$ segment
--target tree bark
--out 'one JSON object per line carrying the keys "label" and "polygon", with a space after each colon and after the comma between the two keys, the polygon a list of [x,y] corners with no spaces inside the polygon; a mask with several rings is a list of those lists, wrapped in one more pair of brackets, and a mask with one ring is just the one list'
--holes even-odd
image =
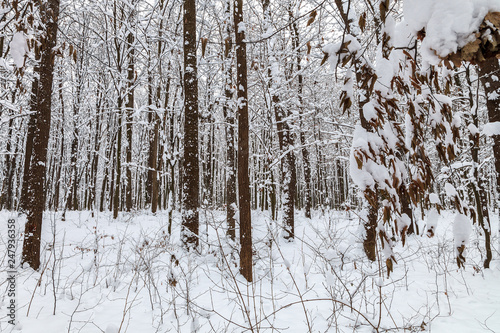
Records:
{"label": "tree bark", "polygon": [[235,216],[237,212],[236,183],[236,161],[235,140],[234,125],[235,127],[234,111],[232,107],[233,94],[231,89],[232,83],[232,69],[231,58],[232,44],[231,33],[230,14],[230,1],[228,0],[226,6],[226,25],[225,54],[224,68],[225,72],[225,99],[223,107],[223,111],[226,122],[226,141],[227,145],[226,150],[226,208],[227,234],[231,240],[235,241],[236,234],[235,230],[236,226],[236,220]]}
{"label": "tree bark", "polygon": [[[498,80],[500,69],[499,60],[493,57],[479,63],[479,68],[480,80],[483,84],[487,100],[487,106],[489,122],[500,122],[500,105],[499,101],[500,89],[500,80]],[[497,195],[496,200],[498,203],[500,194],[500,135],[493,135],[493,152],[495,164],[496,178],[497,183],[496,188]]]}
{"label": "tree bark", "polygon": [[[480,137],[479,133],[470,133],[470,139],[472,146],[471,152],[473,163],[473,172],[475,180],[472,185],[473,192],[475,197],[478,222],[483,230],[485,238],[486,257],[483,264],[484,268],[489,268],[492,257],[491,242],[491,222],[488,207],[488,201],[482,175],[479,167],[480,163],[479,157],[480,145]],[[491,120],[490,111],[490,107],[497,108],[496,112],[492,112],[491,114],[500,115],[499,109],[497,97],[490,100],[493,102],[497,99],[496,103],[490,103],[493,105],[488,105],[492,91],[486,90],[490,88],[496,88],[495,92],[500,93],[500,83],[492,78],[486,78],[492,76],[492,73],[496,73],[500,68],[497,58],[491,65],[489,74],[481,72],[481,79],[485,87],[488,111],[490,117],[490,121],[499,121],[500,117],[495,120]],[[467,82],[469,87],[469,106],[475,110],[471,113],[473,125],[477,128],[479,127],[478,110],[478,106],[475,105],[471,86],[472,84],[470,76],[469,68],[467,68],[466,73]],[[495,158],[495,166],[497,166],[496,155]],[[497,169],[497,182],[499,177]],[[491,73],[491,70],[496,71]],[[483,69],[488,70],[488,68]]]}
{"label": "tree bark", "polygon": [[198,235],[199,227],[199,163],[198,140],[198,124],[199,120],[198,111],[198,88],[197,67],[196,44],[196,0],[184,0],[184,16],[183,20],[184,26],[184,78],[183,82],[184,88],[184,110],[185,114],[184,133],[183,183],[183,192],[182,196],[183,206],[182,219],[181,238],[184,244],[188,248],[197,248],[199,243]]}
{"label": "tree bark", "polygon": [[237,75],[236,84],[237,88],[238,110],[238,153],[237,157],[238,167],[238,186],[240,234],[240,272],[248,282],[253,282],[252,243],[251,208],[250,206],[251,202],[249,176],[249,129],[248,106],[247,77],[247,67],[245,35],[245,27],[243,21],[243,0],[234,0],[234,22],[236,38],[236,53]]}
{"label": "tree bark", "polygon": [[126,135],[127,139],[126,160],[127,165],[126,170],[126,176],[127,180],[126,189],[126,209],[129,213],[132,208],[132,174],[131,170],[132,154],[132,116],[134,108],[134,78],[135,68],[134,45],[133,47],[134,40],[134,36],[132,32],[129,32],[127,36],[128,58],[127,85],[128,95],[127,93],[126,116]]}
{"label": "tree bark", "polygon": [[113,205],[113,218],[116,219],[118,218],[118,213],[120,208],[121,182],[121,161],[122,139],[122,106],[123,102],[119,91],[119,94],[117,104],[117,119],[118,117],[117,128],[118,132],[117,136],[115,153],[116,163],[114,166],[113,170],[115,174],[113,190],[113,199],[112,197]]}
{"label": "tree bark", "polygon": [[39,76],[39,86],[37,90],[35,115],[35,130],[34,134],[32,163],[30,164],[28,181],[28,192],[29,204],[27,208],[27,221],[25,227],[23,248],[22,255],[22,262],[27,264],[35,270],[38,270],[40,266],[40,256],[41,234],[43,216],[43,212],[45,207],[45,191],[44,187],[48,144],[50,131],[53,72],[55,57],[54,47],[56,46],[59,11],[59,0],[47,0],[47,2],[39,2],[40,16],[44,21],[44,34],[40,41],[41,49],[41,57],[37,73]]}

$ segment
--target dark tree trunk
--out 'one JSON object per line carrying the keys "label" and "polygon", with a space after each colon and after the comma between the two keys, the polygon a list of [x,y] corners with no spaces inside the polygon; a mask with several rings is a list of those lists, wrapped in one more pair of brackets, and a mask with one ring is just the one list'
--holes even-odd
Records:
{"label": "dark tree trunk", "polygon": [[237,78],[236,82],[238,105],[238,153],[237,157],[238,167],[238,186],[240,234],[240,272],[248,282],[253,282],[252,243],[251,208],[250,206],[251,202],[249,176],[249,129],[248,106],[247,77],[247,67],[245,35],[245,31],[240,26],[243,22],[243,0],[234,0],[234,22],[236,38],[236,50]]}
{"label": "dark tree trunk", "polygon": [[98,95],[96,106],[96,122],[94,140],[94,145],[92,153],[91,176],[91,180],[89,198],[89,205],[88,209],[92,210],[92,215],[96,207],[96,200],[97,180],[97,176],[99,161],[100,140],[101,134],[101,119],[103,98],[103,94],[102,90],[99,90]]}
{"label": "dark tree trunk", "polygon": [[122,139],[122,105],[123,103],[121,95],[119,95],[117,105],[117,119],[118,117],[117,126],[118,133],[117,136],[115,154],[115,159],[116,163],[112,169],[116,176],[113,178],[114,182],[112,198],[113,204],[113,218],[116,219],[118,218],[118,213],[120,209],[121,181],[121,161]]}
{"label": "dark tree trunk", "polygon": [[30,164],[28,181],[28,192],[29,204],[27,208],[27,221],[25,227],[23,248],[22,255],[22,262],[27,264],[35,270],[38,270],[40,265],[40,256],[41,234],[43,214],[45,206],[45,191],[44,187],[47,155],[47,149],[50,131],[53,72],[55,57],[54,47],[56,46],[59,11],[59,0],[49,0],[39,4],[41,17],[45,26],[44,36],[40,39],[41,51],[41,57],[37,73],[39,76],[39,86],[37,92],[37,100],[35,112],[35,130],[34,134],[32,163]]}
{"label": "dark tree trunk", "polygon": [[[470,138],[472,147],[471,151],[473,163],[473,170],[475,181],[472,185],[472,189],[475,197],[478,222],[483,230],[485,237],[486,258],[484,262],[484,268],[489,268],[492,257],[491,242],[491,226],[486,193],[487,189],[485,188],[482,175],[479,168],[480,162],[479,158],[480,144],[480,137],[479,133],[471,133]],[[493,73],[500,70],[499,61],[495,58],[491,69],[495,72],[484,73],[481,67],[481,79],[485,87],[486,94],[489,104],[490,100],[488,97],[492,92],[487,90],[487,87],[492,88],[492,82],[496,83],[496,93],[500,93],[500,83],[493,79],[489,79],[484,76],[492,76]],[[467,82],[469,87],[469,106],[475,110],[472,114],[472,121],[475,127],[479,127],[478,111],[474,101],[471,85],[472,84],[468,67],[466,73]],[[490,121],[500,121],[500,116],[494,120],[491,119],[490,107],[498,108],[495,113],[497,116],[500,112],[497,99],[496,103],[487,106],[489,111]],[[497,181],[500,176],[497,169]],[[495,166],[497,166],[497,161],[495,158]],[[487,80],[492,81],[487,84]],[[494,148],[500,148],[494,146]]]}
{"label": "dark tree trunk", "polygon": [[198,141],[198,90],[197,67],[196,44],[196,0],[184,0],[184,74],[184,110],[185,114],[184,133],[183,183],[183,193],[182,198],[183,204],[181,237],[185,246],[189,248],[196,248],[199,242],[198,238],[199,222],[199,164]]}
{"label": "dark tree trunk", "polygon": [[[156,122],[156,111],[152,108],[153,102],[153,79],[152,72],[148,71],[148,123],[149,125],[153,124],[153,129],[149,128],[149,142],[148,159],[147,166],[148,168],[146,182],[146,188],[144,197],[146,208],[151,204],[152,195],[153,169],[152,167],[153,163],[153,159],[156,159],[156,155],[153,155],[153,143],[154,139],[151,137],[155,135],[155,127],[154,123]],[[152,66],[150,57],[148,60],[148,67]]]}
{"label": "dark tree trunk", "polygon": [[[78,142],[78,130],[76,121],[76,117],[78,113],[76,105],[75,107],[73,117],[73,138],[71,144],[70,167],[70,174],[71,172],[70,181],[69,192],[67,196],[66,208],[73,210],[78,210],[77,193],[77,188],[78,184],[77,175],[77,164]],[[77,101],[78,106],[79,101]]]}
{"label": "dark tree trunk", "polygon": [[132,154],[132,116],[134,108],[134,77],[135,69],[134,46],[133,47],[134,40],[134,36],[132,32],[127,35],[128,57],[128,70],[127,74],[128,96],[126,107],[126,134],[127,138],[126,161],[127,165],[126,170],[126,176],[127,180],[126,189],[126,209],[129,213],[132,208],[132,174],[131,170]]}
{"label": "dark tree trunk", "polygon": [[231,88],[232,84],[232,69],[231,58],[232,44],[230,18],[230,1],[228,0],[226,6],[226,18],[228,22],[226,25],[225,54],[224,71],[225,69],[225,102],[223,106],[223,111],[226,122],[226,141],[227,143],[226,152],[226,207],[227,234],[234,242],[236,235],[235,229],[236,227],[236,220],[235,216],[237,212],[236,183],[236,161],[235,140],[234,125],[235,127],[234,110],[231,108],[233,95]]}
{"label": "dark tree trunk", "polygon": [[[500,122],[500,103],[499,99],[500,93],[500,80],[498,80],[498,74],[500,71],[500,67],[499,60],[494,57],[486,60],[479,64],[479,68],[480,80],[483,84],[487,100],[487,106],[489,122]],[[500,193],[500,135],[493,135],[493,152],[495,164],[497,186],[496,187],[497,197],[495,198],[498,204]]]}

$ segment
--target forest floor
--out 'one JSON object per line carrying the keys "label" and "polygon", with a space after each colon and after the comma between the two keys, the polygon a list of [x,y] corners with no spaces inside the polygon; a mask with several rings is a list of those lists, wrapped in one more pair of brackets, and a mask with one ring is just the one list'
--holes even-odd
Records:
{"label": "forest floor", "polygon": [[[359,218],[351,212],[316,212],[311,220],[297,216],[295,241],[287,242],[282,238],[280,229],[265,212],[253,211],[254,267],[255,282],[249,285],[238,272],[236,247],[226,238],[224,212],[202,210],[200,253],[187,253],[179,246],[180,216],[174,213],[172,235],[168,236],[168,213],[161,212],[154,216],[145,212],[124,214],[114,221],[109,213],[100,213],[93,217],[90,212],[67,212],[66,221],[61,221],[61,213],[49,212],[45,215],[42,240],[42,265],[39,271],[18,267],[16,277],[17,332],[30,333],[95,332],[115,333],[184,332],[353,332],[460,332],[500,332],[500,271],[498,221],[494,221],[493,230],[494,258],[489,269],[483,270],[484,244],[478,228],[474,227],[466,256],[465,269],[457,269],[454,253],[452,225],[454,214],[446,211],[440,216],[435,237],[408,235],[405,247],[398,243],[394,249],[397,262],[390,276],[375,263],[368,262],[363,253]],[[15,216],[18,237],[17,262],[20,257],[21,233],[25,219],[8,212],[0,212],[0,332],[9,332],[13,326],[8,324],[7,241],[7,220]]]}

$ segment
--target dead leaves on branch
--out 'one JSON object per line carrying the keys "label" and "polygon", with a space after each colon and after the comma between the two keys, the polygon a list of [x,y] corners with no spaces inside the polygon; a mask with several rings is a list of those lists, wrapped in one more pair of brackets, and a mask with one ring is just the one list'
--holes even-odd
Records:
{"label": "dead leaves on branch", "polygon": [[307,26],[309,26],[314,22],[317,15],[317,11],[315,10],[311,11],[311,12],[309,16],[309,19],[307,23]]}

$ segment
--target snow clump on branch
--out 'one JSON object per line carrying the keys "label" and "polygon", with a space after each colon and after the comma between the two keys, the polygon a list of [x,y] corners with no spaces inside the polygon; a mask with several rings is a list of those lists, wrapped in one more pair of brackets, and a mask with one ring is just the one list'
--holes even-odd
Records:
{"label": "snow clump on branch", "polygon": [[456,52],[468,43],[476,39],[475,35],[488,12],[500,12],[500,1],[496,0],[404,0],[404,20],[414,34],[421,34],[423,39],[422,46],[422,55],[424,60],[434,65],[438,65],[442,59],[451,54]]}

